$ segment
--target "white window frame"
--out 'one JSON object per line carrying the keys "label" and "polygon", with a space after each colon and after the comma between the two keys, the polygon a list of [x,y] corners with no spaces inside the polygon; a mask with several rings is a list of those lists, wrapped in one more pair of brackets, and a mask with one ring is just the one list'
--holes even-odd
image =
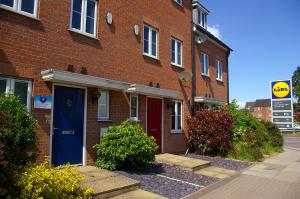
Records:
{"label": "white window frame", "polygon": [[174,0],[178,5],[182,6],[183,0]]}
{"label": "white window frame", "polygon": [[[198,20],[198,24],[202,27],[206,29],[207,29],[207,14],[201,10],[198,10],[198,17],[197,15]],[[205,15],[204,19],[203,16],[203,15]]]}
{"label": "white window frame", "polygon": [[[139,96],[135,94],[130,94],[130,119],[134,121],[138,121],[139,116],[138,112],[139,114]],[[136,106],[136,117],[132,117],[131,104],[133,96],[134,97],[138,98],[136,100],[137,103]]]}
{"label": "white window frame", "polygon": [[[183,56],[182,54],[183,42],[173,37],[171,39],[171,64],[176,66],[184,68],[183,67]],[[175,50],[174,48],[175,54],[175,62],[172,61],[172,41],[175,41]],[[179,42],[181,47],[180,52],[181,58],[181,62],[179,65],[178,60],[178,46]]]}
{"label": "white window frame", "polygon": [[74,0],[72,0],[70,16],[70,25],[69,29],[75,32],[79,32],[78,33],[93,37],[96,37],[97,35],[97,21],[98,15],[97,17],[98,5],[98,0],[89,0],[95,2],[95,9],[94,26],[94,32],[93,34],[86,32],[86,22],[87,14],[86,16],[87,6],[87,0],[82,0],[81,11],[80,29],[77,29],[72,27],[73,13],[73,6]]}
{"label": "white window frame", "polygon": [[222,62],[218,59],[216,59],[216,79],[220,81],[223,81],[223,73]]}
{"label": "white window frame", "polygon": [[0,77],[0,80],[5,80],[6,82],[6,89],[5,94],[14,94],[15,82],[23,82],[28,84],[27,91],[27,97],[26,106],[28,110],[31,110],[31,104],[32,88],[32,82],[27,80],[18,79],[12,78]]}
{"label": "white window frame", "polygon": [[[175,129],[172,129],[172,116],[173,116],[171,112],[171,133],[182,133],[183,131],[183,102],[178,100],[173,100],[174,106],[175,107],[171,107],[175,109]],[[179,102],[181,105],[181,121],[180,119],[181,125],[181,129],[178,128],[178,121],[177,119],[179,115],[178,114],[178,110],[177,112]]]}
{"label": "white window frame", "polygon": [[[158,40],[159,38],[158,34],[158,30],[153,27],[152,27],[148,25],[144,24],[143,27],[143,54],[150,57],[157,59],[158,59],[158,47],[159,49],[158,42],[159,44]],[[147,54],[144,50],[145,43],[144,42],[144,34],[145,28],[146,26],[149,30],[148,37],[148,52]],[[152,55],[152,32],[155,31],[156,33],[156,56]]]}
{"label": "white window frame", "polygon": [[[201,74],[205,76],[209,76],[209,58],[208,54],[207,54],[203,52],[201,52],[200,63],[201,61]],[[202,56],[204,56],[203,62],[202,60]],[[206,67],[208,69],[206,70],[205,69]],[[205,73],[205,71],[207,71],[207,73]],[[203,71],[202,69],[204,69],[204,72]],[[205,64],[207,63],[207,65]],[[207,62],[206,61],[207,59]]]}
{"label": "white window frame", "polygon": [[[110,103],[109,98],[110,100],[110,94],[108,90],[100,90],[99,93],[100,91],[101,95],[98,99],[98,107],[97,118],[100,122],[101,121],[109,120],[110,113],[109,112],[110,108],[109,110]],[[105,117],[101,117],[100,115],[101,109],[100,110],[101,106],[100,101],[103,93],[106,93],[106,102],[107,100],[106,109],[107,115]]]}
{"label": "white window frame", "polygon": [[0,8],[2,8],[19,14],[33,18],[37,18],[38,5],[38,1],[40,0],[34,0],[34,7],[33,12],[32,14],[21,10],[21,6],[23,1],[27,1],[25,0],[14,0],[13,5],[13,7],[8,6],[4,4],[0,4]]}

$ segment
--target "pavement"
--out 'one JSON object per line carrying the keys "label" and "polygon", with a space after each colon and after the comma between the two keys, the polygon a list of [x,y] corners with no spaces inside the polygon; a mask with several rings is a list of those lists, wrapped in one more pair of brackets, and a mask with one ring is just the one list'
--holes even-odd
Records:
{"label": "pavement", "polygon": [[208,161],[197,159],[171,154],[166,153],[162,154],[156,155],[155,160],[158,162],[174,165],[182,168],[183,169],[190,171],[196,171],[200,169],[205,168],[210,166],[210,162]]}
{"label": "pavement", "polygon": [[300,137],[295,137],[285,136],[285,143],[284,152],[274,157],[265,160],[264,162],[258,163],[248,169],[244,170],[240,174],[219,182],[184,198],[194,199],[198,198],[205,199],[278,199],[300,199]]}

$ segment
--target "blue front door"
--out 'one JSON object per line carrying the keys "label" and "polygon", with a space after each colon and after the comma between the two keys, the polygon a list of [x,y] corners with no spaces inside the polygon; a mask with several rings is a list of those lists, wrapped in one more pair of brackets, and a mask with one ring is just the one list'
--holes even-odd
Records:
{"label": "blue front door", "polygon": [[60,86],[55,86],[54,89],[53,131],[52,134],[52,154],[51,163],[55,166],[67,163],[74,164],[83,164],[83,143],[84,121],[84,109],[85,91],[84,89],[68,87]]}

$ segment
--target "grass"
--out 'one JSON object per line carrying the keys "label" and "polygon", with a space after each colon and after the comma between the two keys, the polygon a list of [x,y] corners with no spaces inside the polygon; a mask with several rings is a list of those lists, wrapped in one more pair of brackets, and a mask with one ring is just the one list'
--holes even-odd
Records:
{"label": "grass", "polygon": [[279,153],[283,152],[283,151],[282,147],[274,147],[270,144],[272,143],[267,142],[269,143],[267,143],[261,147],[261,151],[262,153],[267,155],[271,155],[275,153]]}
{"label": "grass", "polygon": [[260,161],[263,159],[263,154],[267,155],[271,155],[276,153],[280,153],[283,152],[283,148],[281,147],[273,147],[270,142],[265,143],[262,147],[250,147],[246,144],[242,142],[235,142],[237,143],[233,143],[234,147],[234,152],[230,152],[227,157],[231,159],[236,159],[245,161],[249,161],[253,162]]}

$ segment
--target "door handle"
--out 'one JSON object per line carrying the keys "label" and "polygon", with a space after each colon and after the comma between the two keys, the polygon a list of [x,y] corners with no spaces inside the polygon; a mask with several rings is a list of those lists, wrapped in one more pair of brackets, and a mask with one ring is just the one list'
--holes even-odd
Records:
{"label": "door handle", "polygon": [[62,134],[65,135],[74,135],[75,133],[75,131],[62,131]]}

